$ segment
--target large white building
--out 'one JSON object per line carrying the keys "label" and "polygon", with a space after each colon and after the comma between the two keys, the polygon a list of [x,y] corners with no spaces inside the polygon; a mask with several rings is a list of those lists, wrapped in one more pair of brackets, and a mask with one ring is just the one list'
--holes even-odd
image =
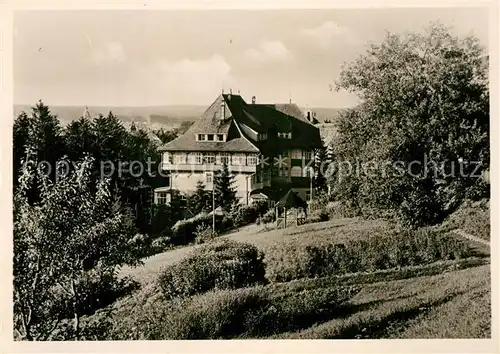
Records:
{"label": "large white building", "polygon": [[228,94],[221,94],[194,124],[182,135],[159,148],[162,153],[161,169],[169,175],[167,186],[155,189],[155,203],[168,203],[170,199],[169,193],[174,189],[186,194],[192,193],[195,189],[197,182],[201,180],[210,191],[213,187],[214,174],[222,168],[223,163],[227,164],[229,171],[234,175],[237,195],[242,203],[250,203],[253,198],[262,197],[275,201],[291,189],[297,192],[304,199],[309,199],[310,193],[311,166],[314,160],[315,149],[322,147],[319,129],[312,125],[296,104],[257,104],[254,97],[251,103],[246,103],[240,95]]}

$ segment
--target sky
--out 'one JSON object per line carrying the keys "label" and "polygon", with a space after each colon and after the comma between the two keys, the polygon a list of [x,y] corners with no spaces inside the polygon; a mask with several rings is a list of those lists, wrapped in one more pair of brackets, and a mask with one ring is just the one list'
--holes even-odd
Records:
{"label": "sky", "polygon": [[454,33],[461,36],[474,34],[488,48],[488,14],[486,9],[468,8],[394,9],[269,10],[211,10],[205,11],[181,10],[127,10],[30,11],[16,12],[14,19],[14,104],[33,104],[40,99],[50,105],[154,106],[159,105],[209,105],[224,90],[239,93],[249,102],[254,95],[259,103],[294,102],[302,106],[340,108],[354,106],[358,101],[354,94],[329,90],[339,76],[343,63],[352,61],[365,52],[369,43],[380,43],[388,32],[421,31],[433,21],[452,27]]}

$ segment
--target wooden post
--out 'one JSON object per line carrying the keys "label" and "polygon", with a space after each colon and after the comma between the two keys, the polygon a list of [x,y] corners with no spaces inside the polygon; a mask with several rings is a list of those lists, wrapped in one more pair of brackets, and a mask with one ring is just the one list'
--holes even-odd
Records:
{"label": "wooden post", "polygon": [[287,209],[288,208],[284,207],[284,228],[286,228],[287,214]]}
{"label": "wooden post", "polygon": [[212,192],[212,211],[213,215],[212,218],[212,229],[213,233],[211,234],[215,235],[215,185],[213,185]]}

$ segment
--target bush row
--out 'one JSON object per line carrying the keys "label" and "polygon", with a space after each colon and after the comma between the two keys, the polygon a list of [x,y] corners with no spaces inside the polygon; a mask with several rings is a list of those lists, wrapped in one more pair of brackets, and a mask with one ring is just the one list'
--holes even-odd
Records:
{"label": "bush row", "polygon": [[329,275],[337,275],[362,271],[371,271],[430,263],[441,260],[465,258],[472,255],[471,249],[463,243],[452,237],[435,231],[425,230],[391,232],[385,235],[378,235],[367,240],[355,240],[344,243],[327,243],[315,245],[302,246],[292,243],[285,243],[271,246],[266,253],[266,277],[272,282],[282,282],[302,278],[311,278]]}
{"label": "bush row", "polygon": [[[180,220],[175,223],[172,228],[169,237],[169,243],[172,245],[185,245],[194,242],[198,234],[205,229],[211,228],[213,223],[212,216],[207,213],[201,213],[188,219]],[[231,213],[223,216],[219,215],[216,215],[215,226],[217,232],[219,233],[230,229],[234,227],[239,227],[258,221],[256,220],[268,210],[267,203],[256,203],[251,205],[244,205],[240,206]]]}

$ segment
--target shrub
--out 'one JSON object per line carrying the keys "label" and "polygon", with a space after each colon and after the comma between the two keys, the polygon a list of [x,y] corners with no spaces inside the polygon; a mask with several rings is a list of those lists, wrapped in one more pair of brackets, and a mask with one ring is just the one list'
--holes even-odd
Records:
{"label": "shrub", "polygon": [[180,296],[187,296],[208,291],[212,289],[236,288],[265,282],[265,271],[263,259],[263,253],[254,246],[229,240],[225,240],[204,245],[194,250],[190,255],[179,262],[168,267],[160,274],[158,281],[164,295],[168,299]]}
{"label": "shrub", "polygon": [[257,202],[252,204],[240,206],[237,210],[234,215],[234,226],[239,227],[246,225],[256,222],[258,218],[262,215],[267,212],[268,208],[267,203],[263,202]]}
{"label": "shrub", "polygon": [[209,242],[215,239],[218,235],[217,236],[217,231],[212,229],[212,227],[202,224],[197,227],[195,242],[197,244],[201,244]]}
{"label": "shrub", "polygon": [[271,246],[266,254],[266,278],[273,282],[281,282],[301,278],[311,278],[329,275],[338,275],[361,271],[371,271],[431,263],[440,260],[458,259],[471,256],[472,252],[465,244],[448,235],[427,229],[407,230],[374,237],[367,240],[355,240],[344,243],[327,243],[306,246],[306,247],[289,242]]}
{"label": "shrub", "polygon": [[167,250],[171,245],[171,238],[168,236],[163,236],[156,238],[152,241],[151,246],[152,250],[153,248],[152,254],[159,253]]}
{"label": "shrub", "polygon": [[329,219],[329,215],[328,212],[324,209],[319,209],[314,211],[308,216],[307,221],[309,223],[321,222],[330,220]]}
{"label": "shrub", "polygon": [[[179,245],[183,245],[188,244],[195,241],[197,229],[200,225],[212,225],[213,219],[212,215],[209,215],[205,213],[201,213],[191,218],[178,221],[172,228],[172,233],[171,240],[172,244]],[[215,222],[216,230],[221,231],[225,230],[233,225],[232,224],[229,218],[218,215],[216,215]]]}
{"label": "shrub", "polygon": [[276,215],[275,217],[275,212],[274,208],[271,208],[262,216],[261,221],[262,223],[267,224],[275,221]]}

